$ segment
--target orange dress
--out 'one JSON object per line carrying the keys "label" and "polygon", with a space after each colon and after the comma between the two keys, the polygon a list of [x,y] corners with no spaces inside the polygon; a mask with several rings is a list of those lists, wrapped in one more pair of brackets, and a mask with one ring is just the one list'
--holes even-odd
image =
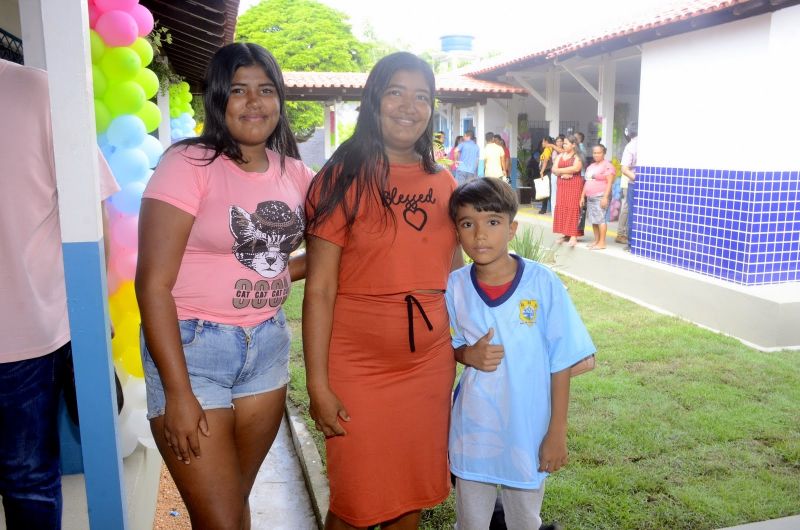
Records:
{"label": "orange dress", "polygon": [[[329,352],[329,383],[352,418],[343,425],[348,435],[330,438],[326,442],[331,512],[353,526],[370,526],[416,510],[437,505],[447,497],[450,488],[447,456],[450,398],[455,372],[455,361],[450,339],[448,318],[443,294],[456,245],[455,229],[447,213],[448,200],[457,183],[446,169],[431,175],[416,165],[391,165],[387,190],[383,193],[383,201],[390,204],[394,219],[381,217],[382,205],[363,201],[356,221],[348,233],[341,210],[310,233],[342,247],[337,293]],[[419,290],[442,290],[441,294],[414,293]]]}

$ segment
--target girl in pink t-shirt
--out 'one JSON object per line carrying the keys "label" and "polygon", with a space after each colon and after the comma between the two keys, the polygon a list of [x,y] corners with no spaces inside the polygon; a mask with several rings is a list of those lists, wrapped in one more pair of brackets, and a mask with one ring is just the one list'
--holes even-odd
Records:
{"label": "girl in pink t-shirt", "polygon": [[587,246],[590,250],[601,250],[606,248],[605,240],[607,227],[606,216],[608,206],[610,199],[611,190],[616,173],[613,164],[605,159],[606,149],[604,145],[595,145],[592,150],[593,163],[586,169],[585,176],[586,181],[581,198],[581,207],[586,206],[587,212],[586,216],[587,222],[592,224],[595,240]]}
{"label": "girl in pink t-shirt", "polygon": [[221,48],[212,58],[206,77],[204,132],[200,137],[184,140],[167,151],[148,184],[142,203],[136,290],[142,317],[142,354],[147,390],[148,417],[159,449],[188,508],[193,528],[249,527],[248,497],[257,473],[279,429],[288,381],[289,330],[281,307],[289,293],[291,281],[305,277],[305,258],[289,258],[301,243],[305,226],[303,204],[312,174],[298,159],[298,149],[286,118],[283,76],[273,56],[259,45],[238,42]]}

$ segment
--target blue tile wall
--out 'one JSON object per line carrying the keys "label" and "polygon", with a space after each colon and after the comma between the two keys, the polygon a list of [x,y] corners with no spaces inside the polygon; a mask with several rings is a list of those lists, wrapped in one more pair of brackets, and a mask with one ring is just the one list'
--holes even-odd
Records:
{"label": "blue tile wall", "polygon": [[634,241],[631,252],[643,257],[744,285],[770,284],[800,281],[800,171],[763,172],[688,168],[673,168],[645,166],[638,168],[633,221]]}

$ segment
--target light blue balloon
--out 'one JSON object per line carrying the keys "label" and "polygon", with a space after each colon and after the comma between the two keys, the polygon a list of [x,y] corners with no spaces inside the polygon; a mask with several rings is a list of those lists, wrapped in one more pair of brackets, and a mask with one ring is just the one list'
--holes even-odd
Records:
{"label": "light blue balloon", "polygon": [[125,184],[119,192],[113,195],[110,199],[115,209],[124,214],[134,214],[138,213],[140,208],[142,195],[145,189],[145,183],[141,181],[135,181]]}
{"label": "light blue balloon", "polygon": [[120,148],[132,148],[138,146],[143,140],[146,133],[145,126],[142,120],[136,116],[127,114],[116,117],[110,124],[106,133],[109,143],[114,146]]}
{"label": "light blue balloon", "polygon": [[147,156],[141,149],[135,148],[117,148],[108,160],[114,176],[120,185],[124,187],[126,184],[143,179],[149,167],[149,161]]}
{"label": "light blue balloon", "polygon": [[107,162],[110,159],[116,149],[115,147],[111,145],[106,142],[105,144],[100,146],[101,151],[103,155]]}
{"label": "light blue balloon", "polygon": [[158,139],[151,135],[146,135],[139,147],[145,154],[148,159],[148,164],[150,168],[154,168],[157,164],[163,152],[163,147]]}

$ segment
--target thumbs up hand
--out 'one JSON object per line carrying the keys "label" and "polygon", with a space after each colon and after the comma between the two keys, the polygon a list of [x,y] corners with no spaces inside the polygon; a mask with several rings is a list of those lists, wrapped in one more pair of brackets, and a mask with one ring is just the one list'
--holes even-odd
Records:
{"label": "thumbs up hand", "polygon": [[463,364],[470,366],[482,371],[491,372],[495,371],[501,362],[504,355],[504,349],[502,345],[494,345],[490,342],[494,335],[494,329],[490,328],[486,334],[482,337],[472,346],[466,346],[461,356]]}

